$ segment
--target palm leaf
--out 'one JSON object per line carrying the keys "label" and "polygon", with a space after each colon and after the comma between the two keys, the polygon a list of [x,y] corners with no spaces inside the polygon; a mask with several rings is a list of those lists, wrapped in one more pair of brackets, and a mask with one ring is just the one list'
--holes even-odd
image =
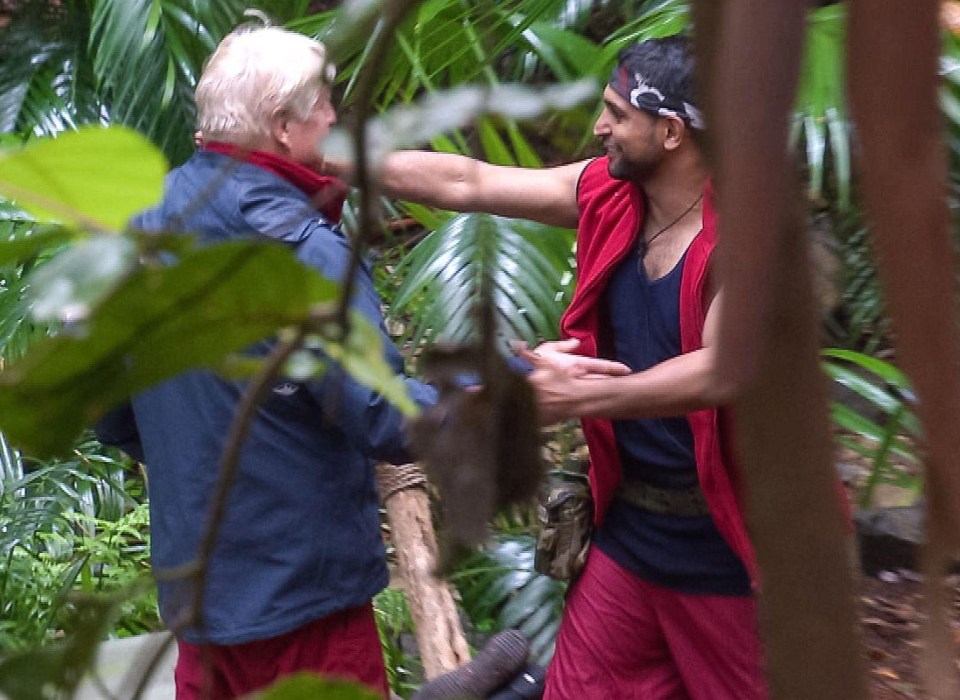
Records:
{"label": "palm leaf", "polygon": [[532,343],[556,336],[560,314],[568,302],[573,232],[532,223],[480,214],[468,214],[455,217],[424,239],[401,263],[399,273],[404,279],[395,296],[391,313],[395,318],[412,317],[407,339],[417,344],[425,340],[444,339],[462,341],[475,337],[477,330],[473,309],[484,277],[492,280],[497,324],[501,337],[522,339]]}
{"label": "palm leaf", "polygon": [[[406,104],[423,94],[461,84],[478,82],[494,86],[505,80],[529,81],[532,72],[543,62],[561,80],[571,80],[588,71],[596,48],[591,42],[572,33],[549,29],[539,18],[558,16],[564,4],[556,0],[527,0],[509,5],[489,1],[469,3],[458,0],[426,0],[415,9],[397,31],[383,65],[377,71],[374,105],[378,112],[397,102]],[[487,122],[480,125],[483,154],[496,162],[537,166],[541,161],[515,121],[505,120],[495,125]],[[340,53],[335,57],[340,66],[340,79],[343,86],[343,105],[351,105],[373,41],[380,40],[375,30],[372,36],[338,36]],[[339,18],[337,12],[327,12],[290,23],[291,28],[325,39],[337,33]],[[461,133],[454,133],[446,148],[435,142],[436,149],[472,153],[469,141]],[[581,49],[580,56],[575,55],[576,47]]]}
{"label": "palm leaf", "polygon": [[246,3],[241,0],[99,0],[94,7],[89,45],[94,52],[94,69],[101,93],[110,105],[113,120],[137,129],[149,136],[175,164],[183,161],[192,151],[192,134],[195,116],[192,94],[203,62],[219,41],[240,21]]}
{"label": "palm leaf", "polygon": [[545,665],[552,656],[566,588],[564,584],[534,571],[535,540],[529,535],[498,535],[486,549],[474,553],[453,580],[460,594],[462,607],[475,625],[486,626],[491,624],[496,630],[512,628],[521,631],[530,642],[533,661]]}
{"label": "palm leaf", "polygon": [[844,79],[844,59],[846,14],[843,5],[832,5],[809,12],[806,46],[798,90],[794,120],[794,140],[801,138],[805,144],[806,164],[808,171],[808,196],[814,201],[823,200],[829,152],[833,160],[830,164],[835,180],[836,200],[841,209],[849,208],[851,182],[849,126],[846,110]]}
{"label": "palm leaf", "polygon": [[90,34],[88,3],[82,0],[71,0],[55,4],[35,1],[23,3],[7,25],[0,29],[0,132],[13,132],[23,136],[51,135],[79,125],[99,121],[103,116],[103,107],[96,88],[85,38]]}

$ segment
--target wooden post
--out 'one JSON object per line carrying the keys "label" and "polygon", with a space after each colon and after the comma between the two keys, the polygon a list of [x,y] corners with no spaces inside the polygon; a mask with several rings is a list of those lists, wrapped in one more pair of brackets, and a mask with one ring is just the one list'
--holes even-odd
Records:
{"label": "wooden post", "polygon": [[430,679],[456,669],[470,660],[470,654],[450,586],[433,575],[437,557],[437,544],[431,516],[426,477],[415,464],[399,466],[381,464],[376,468],[381,498],[385,507],[397,556],[397,563],[415,627],[415,633],[426,679]]}

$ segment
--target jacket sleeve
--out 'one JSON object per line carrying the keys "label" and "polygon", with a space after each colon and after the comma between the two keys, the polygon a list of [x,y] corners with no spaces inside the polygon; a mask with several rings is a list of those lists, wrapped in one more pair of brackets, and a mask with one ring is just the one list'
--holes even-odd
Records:
{"label": "jacket sleeve", "polygon": [[145,461],[137,425],[132,407],[129,402],[125,402],[110,411],[102,417],[94,427],[95,435],[103,444],[119,448],[133,459],[141,462]]}
{"label": "jacket sleeve", "polygon": [[[340,368],[331,366],[323,377],[307,384],[317,401],[358,450],[373,459],[397,464],[411,461],[404,417],[393,405],[378,393],[356,381]],[[300,260],[333,281],[342,282],[350,262],[350,249],[345,237],[318,220],[311,233],[298,246],[297,253]],[[377,295],[368,265],[364,264],[358,272],[351,305],[379,329],[385,359],[397,375],[403,375],[403,359],[386,330]],[[433,387],[410,377],[402,377],[411,400],[423,407],[434,405],[438,394]]]}

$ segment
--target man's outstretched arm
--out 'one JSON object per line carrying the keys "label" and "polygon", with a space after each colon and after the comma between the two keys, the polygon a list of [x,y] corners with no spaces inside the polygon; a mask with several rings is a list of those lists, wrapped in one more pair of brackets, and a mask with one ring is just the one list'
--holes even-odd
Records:
{"label": "man's outstretched arm", "polygon": [[[421,151],[397,151],[388,155],[375,171],[382,191],[387,196],[449,210],[464,212],[482,212],[537,221],[551,225],[573,228],[577,225],[579,215],[576,193],[578,180],[588,160],[549,168],[528,168],[497,166],[461,155]],[[353,179],[352,165],[343,162],[325,161],[324,172],[349,181]]]}

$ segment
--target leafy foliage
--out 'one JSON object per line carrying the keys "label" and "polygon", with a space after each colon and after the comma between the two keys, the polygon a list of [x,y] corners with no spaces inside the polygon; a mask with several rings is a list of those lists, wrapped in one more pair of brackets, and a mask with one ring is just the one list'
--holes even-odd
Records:
{"label": "leafy foliage", "polygon": [[461,595],[461,603],[478,630],[497,631],[501,629],[519,629],[530,641],[532,658],[538,663],[546,664],[552,656],[566,589],[564,584],[534,571],[535,541],[528,535],[507,536],[499,534],[486,549],[475,553],[464,565],[453,580]]}
{"label": "leafy foliage", "polygon": [[[143,494],[138,477],[130,471],[130,464],[104,453],[98,442],[88,438],[81,442],[69,458],[40,464],[24,461],[0,436],[0,509],[4,524],[0,531],[0,649],[17,650],[31,645],[48,644],[74,624],[77,611],[72,593],[116,593],[127,589],[148,572],[148,535],[146,505],[137,505]],[[117,601],[118,622],[114,633],[123,636],[159,626],[152,590],[148,588],[140,598]]]}
{"label": "leafy foliage", "polygon": [[122,593],[97,597],[79,596],[74,599],[75,611],[71,633],[60,642],[46,647],[29,649],[3,658],[0,662],[0,693],[18,700],[47,700],[52,697],[73,697],[86,669],[90,667],[95,657],[98,643],[105,635],[117,617],[123,602],[136,595],[127,591]]}
{"label": "leafy foliage", "polygon": [[51,135],[85,124],[111,122],[131,126],[151,137],[174,163],[182,162],[192,150],[191,130],[195,120],[192,93],[202,62],[223,36],[238,23],[247,4],[241,0],[68,0],[58,3],[29,0],[17,9],[12,21],[0,31],[0,119],[2,130],[28,135]]}
{"label": "leafy foliage", "polygon": [[40,140],[23,149],[9,150],[0,154],[0,194],[32,213],[37,220],[98,231],[120,231],[133,214],[154,204],[158,200],[167,166],[161,154],[146,140],[135,132],[119,127],[108,129],[89,127],[51,140]]}
{"label": "leafy foliage", "polygon": [[[71,322],[66,332],[37,344],[32,353],[0,376],[0,423],[8,437],[42,457],[66,450],[82,428],[129,395],[192,367],[221,365],[227,355],[273,335],[281,327],[308,324],[319,333],[327,327],[316,324],[318,312],[336,302],[337,287],[300,263],[284,246],[256,241],[241,241],[198,250],[184,237],[134,234],[125,238],[108,234],[89,238],[56,257],[38,272],[33,314]],[[114,198],[94,196],[98,192],[123,189],[124,168],[111,169],[110,162],[133,155],[149,164],[159,160],[152,147],[121,129],[82,131],[52,142],[40,142],[0,161],[0,192],[14,189],[24,206],[35,206],[38,218],[56,209],[56,217],[82,225],[101,220],[108,226],[129,217],[143,201],[116,202]],[[340,361],[357,379],[375,386],[407,412],[415,411],[400,383],[382,360],[377,333],[365,319],[353,314],[350,334],[342,343],[319,337],[328,355]],[[94,194],[85,198],[90,178],[78,154],[100,148]],[[68,166],[54,174],[47,164],[57,162],[60,149]],[[160,172],[154,172],[153,197],[158,197]],[[52,268],[43,285],[43,270]]]}
{"label": "leafy foliage", "polygon": [[845,432],[838,437],[840,443],[869,460],[872,466],[867,482],[860,493],[860,507],[867,507],[871,505],[875,487],[881,483],[889,483],[910,489],[919,494],[922,485],[918,476],[920,472],[916,447],[921,437],[920,426],[914,410],[916,399],[904,374],[891,364],[865,354],[839,349],[825,349],[823,367],[829,377],[856,396],[872,411],[856,410],[843,401],[832,401],[831,408],[834,423]]}
{"label": "leafy foliage", "polygon": [[568,230],[481,214],[455,216],[427,237],[402,261],[399,272],[405,278],[394,299],[390,314],[398,318],[413,310],[417,311],[408,335],[414,345],[441,338],[461,342],[473,337],[477,330],[474,305],[484,276],[492,277],[499,332],[505,339],[522,339],[535,344],[542,339],[556,337],[561,312],[568,302],[571,291],[573,234]]}
{"label": "leafy foliage", "polygon": [[825,174],[827,170],[827,154],[832,155],[832,171],[835,179],[836,203],[842,211],[851,205],[851,164],[850,127],[845,105],[844,64],[845,5],[832,5],[809,12],[807,39],[794,118],[794,133],[797,138],[802,131],[808,177],[808,195],[812,201],[819,202],[824,198]]}
{"label": "leafy foliage", "polygon": [[24,138],[31,136],[52,135],[83,124],[95,123],[106,118],[102,97],[97,90],[87,38],[90,34],[89,0],[67,0],[57,4],[39,0],[24,0],[10,22],[0,32],[0,133],[15,132]]}
{"label": "leafy foliage", "polygon": [[375,596],[373,606],[379,635],[384,656],[389,684],[392,690],[403,697],[407,697],[415,690],[418,679],[422,678],[422,668],[419,660],[406,653],[404,649],[403,636],[411,637],[414,632],[413,622],[405,594],[402,590],[388,587]]}

